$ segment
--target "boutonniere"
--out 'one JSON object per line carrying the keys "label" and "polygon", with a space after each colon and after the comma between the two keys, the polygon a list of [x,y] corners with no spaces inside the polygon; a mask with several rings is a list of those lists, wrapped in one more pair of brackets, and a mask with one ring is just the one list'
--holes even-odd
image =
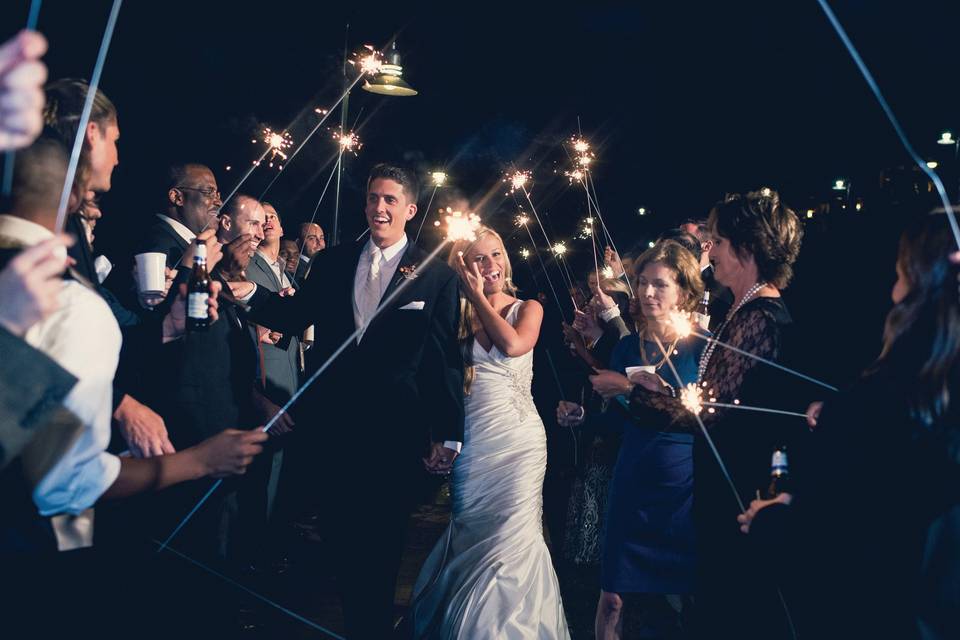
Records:
{"label": "boutonniere", "polygon": [[402,277],[407,280],[412,280],[418,277],[417,270],[419,266],[416,262],[415,264],[400,266],[399,271]]}

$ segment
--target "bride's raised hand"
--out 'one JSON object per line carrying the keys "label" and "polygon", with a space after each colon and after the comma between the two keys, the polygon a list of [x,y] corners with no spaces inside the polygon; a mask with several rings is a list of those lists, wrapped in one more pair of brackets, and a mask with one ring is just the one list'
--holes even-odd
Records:
{"label": "bride's raised hand", "polygon": [[483,297],[484,293],[483,288],[483,279],[480,273],[479,267],[476,263],[472,263],[469,267],[465,264],[462,253],[458,258],[457,267],[457,271],[464,288],[464,292],[468,298],[475,300]]}

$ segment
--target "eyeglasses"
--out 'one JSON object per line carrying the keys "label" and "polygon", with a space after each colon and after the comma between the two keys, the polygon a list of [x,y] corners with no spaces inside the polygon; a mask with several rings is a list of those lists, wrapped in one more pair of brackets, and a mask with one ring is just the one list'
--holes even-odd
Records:
{"label": "eyeglasses", "polygon": [[177,186],[176,189],[181,190],[192,190],[201,193],[204,197],[209,198],[213,198],[220,199],[221,195],[219,191],[211,187],[207,187],[199,188],[195,187]]}

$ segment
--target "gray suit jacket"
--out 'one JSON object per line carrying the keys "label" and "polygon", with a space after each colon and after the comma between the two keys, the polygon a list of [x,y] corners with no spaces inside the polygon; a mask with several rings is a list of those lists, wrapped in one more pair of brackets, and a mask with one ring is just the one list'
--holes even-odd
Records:
{"label": "gray suit jacket", "polygon": [[[300,343],[299,336],[285,336],[276,346],[264,343],[258,343],[266,380],[266,390],[265,395],[275,403],[281,405],[286,402],[299,386],[300,372]],[[259,253],[255,253],[246,271],[249,280],[272,292],[278,292],[281,287],[275,274],[266,261]],[[286,273],[288,280],[293,281],[291,275]]]}

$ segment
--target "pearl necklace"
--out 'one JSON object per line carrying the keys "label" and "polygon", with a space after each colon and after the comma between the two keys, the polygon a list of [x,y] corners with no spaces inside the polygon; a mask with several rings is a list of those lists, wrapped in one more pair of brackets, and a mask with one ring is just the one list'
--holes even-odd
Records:
{"label": "pearl necklace", "polygon": [[763,282],[757,282],[748,290],[738,304],[731,309],[715,334],[715,338],[711,340],[701,357],[698,366],[698,381],[702,381],[705,372],[719,339],[727,325],[740,308],[753,299],[766,284]]}

